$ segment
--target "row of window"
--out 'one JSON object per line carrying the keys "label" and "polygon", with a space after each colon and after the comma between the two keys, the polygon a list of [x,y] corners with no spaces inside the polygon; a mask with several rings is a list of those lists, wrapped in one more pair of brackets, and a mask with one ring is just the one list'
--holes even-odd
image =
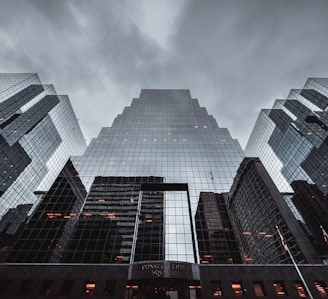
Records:
{"label": "row of window", "polygon": [[[38,295],[45,296],[50,296],[54,290],[54,280],[43,280],[37,292]],[[34,289],[32,286],[33,282],[32,280],[22,280],[16,291],[15,295],[19,296],[23,296],[28,295],[30,291]],[[73,289],[75,282],[74,280],[63,280],[62,284],[59,290],[59,295],[64,296],[68,296],[72,294]],[[86,280],[81,291],[81,294],[91,296],[93,296],[96,285],[96,280]],[[101,293],[106,296],[112,296],[115,294],[116,282],[115,280],[106,280],[105,285]],[[14,282],[10,280],[5,279],[0,281],[0,296],[3,296],[7,294],[10,287]],[[57,287],[55,292],[58,292]]]}
{"label": "row of window", "polygon": [[[223,290],[221,281],[212,281],[211,286],[212,298],[221,297],[225,295]],[[277,296],[289,296],[286,287],[282,281],[273,281],[272,286]],[[243,286],[241,281],[231,281],[231,287],[236,297],[242,297],[246,294],[246,290]],[[328,297],[328,289],[327,284],[323,281],[314,281],[314,284],[321,298],[322,297]],[[267,293],[261,281],[253,281],[252,283],[255,294],[259,297],[266,296]],[[299,281],[294,281],[294,285],[297,293],[299,297],[308,297],[309,295],[303,283]]]}
{"label": "row of window", "polygon": [[[54,288],[54,280],[43,280],[37,292],[40,296],[50,296]],[[115,280],[106,280],[106,282],[103,286],[102,290],[98,290],[98,295],[100,291],[104,296],[115,296],[116,282]],[[27,295],[32,289],[33,280],[22,280],[16,291],[16,295],[21,296]],[[213,298],[221,297],[225,296],[225,292],[220,281],[211,281],[211,294]],[[86,280],[81,290],[81,294],[88,296],[93,296],[96,288],[96,280]],[[64,296],[68,296],[72,294],[75,281],[73,280],[64,280],[59,291],[59,295]],[[286,287],[282,281],[273,281],[272,287],[277,296],[289,296]],[[242,297],[246,295],[246,290],[240,281],[231,281],[231,287],[236,297]],[[313,281],[320,297],[328,297],[328,289],[327,284],[323,281]],[[253,281],[252,283],[255,295],[259,297],[267,296],[267,293],[261,281]],[[294,281],[295,289],[299,297],[308,297],[309,295],[303,283],[299,281]],[[10,287],[14,282],[10,280],[0,280],[0,296],[6,295]],[[58,292],[57,287],[56,288],[56,292]]]}

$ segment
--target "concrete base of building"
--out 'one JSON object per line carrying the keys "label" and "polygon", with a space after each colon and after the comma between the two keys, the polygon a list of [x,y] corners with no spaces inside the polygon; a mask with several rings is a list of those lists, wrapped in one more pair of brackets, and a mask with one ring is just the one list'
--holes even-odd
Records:
{"label": "concrete base of building", "polygon": [[308,288],[307,290],[293,265],[218,265],[211,264],[203,265],[179,262],[157,261],[136,263],[131,265],[115,264],[100,264],[96,265],[82,264],[4,264],[0,265],[0,298],[77,298],[89,296],[97,298],[152,299],[184,299],[233,298],[237,297],[248,298],[262,297],[273,298],[280,296],[295,298],[308,296],[309,289],[314,298],[320,298],[328,295],[327,283],[328,275],[328,265],[299,265],[300,270]]}

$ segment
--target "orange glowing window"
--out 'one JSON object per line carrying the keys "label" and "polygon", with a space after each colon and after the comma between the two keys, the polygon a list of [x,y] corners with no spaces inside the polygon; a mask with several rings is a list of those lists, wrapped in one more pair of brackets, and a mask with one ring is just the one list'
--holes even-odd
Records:
{"label": "orange glowing window", "polygon": [[326,282],[320,281],[316,281],[314,282],[316,287],[316,288],[319,293],[321,297],[327,297],[328,293],[328,288],[326,284],[324,283]]}
{"label": "orange glowing window", "polygon": [[295,282],[294,284],[297,291],[299,297],[306,297],[308,296],[304,286],[302,282]]}
{"label": "orange glowing window", "polygon": [[236,281],[232,282],[231,286],[235,295],[236,296],[240,296],[240,297],[244,296],[244,290],[240,281]]}
{"label": "orange glowing window", "polygon": [[278,296],[288,296],[287,292],[286,291],[285,287],[282,281],[275,281],[273,284],[273,286]]}
{"label": "orange glowing window", "polygon": [[253,284],[254,291],[257,297],[262,296],[266,296],[265,291],[263,285],[261,281],[254,281]]}
{"label": "orange glowing window", "polygon": [[84,291],[84,295],[87,295],[92,296],[94,293],[95,285],[96,287],[96,282],[93,280],[89,280],[85,282]]}
{"label": "orange glowing window", "polygon": [[219,281],[212,281],[211,284],[212,297],[222,297],[223,295],[221,282]]}

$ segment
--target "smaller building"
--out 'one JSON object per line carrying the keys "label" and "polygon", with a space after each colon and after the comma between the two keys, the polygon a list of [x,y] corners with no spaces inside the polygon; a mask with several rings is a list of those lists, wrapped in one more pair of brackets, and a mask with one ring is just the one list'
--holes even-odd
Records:
{"label": "smaller building", "polygon": [[321,191],[316,184],[310,184],[305,181],[295,181],[291,183],[294,193],[291,199],[301,217],[299,221],[303,228],[310,241],[318,254],[322,260],[328,260],[328,247],[325,242],[322,231],[320,227],[321,225],[328,232],[328,196]]}
{"label": "smaller building", "polygon": [[282,195],[278,190],[259,158],[245,158],[242,162],[238,170],[231,189],[228,194],[224,194],[228,210],[230,214],[237,238],[239,242],[243,257],[244,263],[269,264],[278,264],[291,263],[290,257],[284,250],[276,228],[278,226],[284,237],[290,250],[294,257],[297,263],[304,263],[319,264],[323,262],[320,259],[303,230],[290,210]]}
{"label": "smaller building", "polygon": [[6,260],[7,262],[24,263],[54,263],[59,262],[74,230],[74,226],[77,221],[79,212],[84,202],[86,195],[86,191],[70,159],[64,167],[48,192],[39,193],[42,199],[22,231],[19,235],[9,255]]}
{"label": "smaller building", "polygon": [[201,264],[241,264],[242,261],[238,244],[232,226],[225,203],[224,199],[222,194],[218,194],[211,192],[202,192],[200,195],[196,213],[195,216],[195,222],[198,246],[199,256]]}
{"label": "smaller building", "polygon": [[0,262],[4,262],[11,250],[16,241],[19,234],[24,227],[28,218],[28,214],[31,208],[32,208],[32,204],[27,204],[23,205],[19,205],[15,208],[9,209],[5,215],[1,218],[0,223]]}

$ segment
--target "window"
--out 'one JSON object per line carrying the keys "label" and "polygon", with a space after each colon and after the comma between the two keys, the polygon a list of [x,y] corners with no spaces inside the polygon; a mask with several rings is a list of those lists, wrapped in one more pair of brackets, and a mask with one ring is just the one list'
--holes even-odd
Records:
{"label": "window", "polygon": [[326,282],[320,281],[316,281],[314,282],[316,287],[316,288],[318,291],[321,297],[327,297],[328,292],[328,288],[326,284],[324,283]]}
{"label": "window", "polygon": [[61,295],[70,295],[74,284],[74,280],[64,280],[61,291]]}
{"label": "window", "polygon": [[302,282],[295,282],[294,284],[297,291],[299,297],[307,297],[308,295]]}
{"label": "window", "polygon": [[94,291],[96,284],[97,283],[93,280],[89,280],[85,282],[83,294],[85,295],[89,295],[90,296],[94,295]]}
{"label": "window", "polygon": [[23,280],[21,283],[19,289],[18,287],[17,295],[21,296],[23,295],[27,295],[28,292],[32,283],[32,280]]}
{"label": "window", "polygon": [[107,280],[106,283],[104,293],[104,295],[113,296],[115,293],[116,281],[112,280]]}
{"label": "window", "polygon": [[40,288],[39,293],[40,295],[49,296],[51,291],[51,287],[53,282],[52,280],[43,280],[43,281]]}
{"label": "window", "polygon": [[273,285],[276,292],[278,296],[288,296],[287,292],[284,285],[282,281],[276,281],[272,283],[274,284]]}
{"label": "window", "polygon": [[234,293],[236,295],[234,296],[243,297],[241,296],[245,295],[244,288],[243,290],[242,283],[239,281],[233,281],[231,285]]}
{"label": "window", "polygon": [[211,283],[212,297],[219,297],[223,296],[222,287],[221,282],[219,281],[212,281]]}
{"label": "window", "polygon": [[254,291],[257,297],[258,296],[264,296],[266,295],[264,290],[262,282],[258,281],[254,281],[253,284]]}

